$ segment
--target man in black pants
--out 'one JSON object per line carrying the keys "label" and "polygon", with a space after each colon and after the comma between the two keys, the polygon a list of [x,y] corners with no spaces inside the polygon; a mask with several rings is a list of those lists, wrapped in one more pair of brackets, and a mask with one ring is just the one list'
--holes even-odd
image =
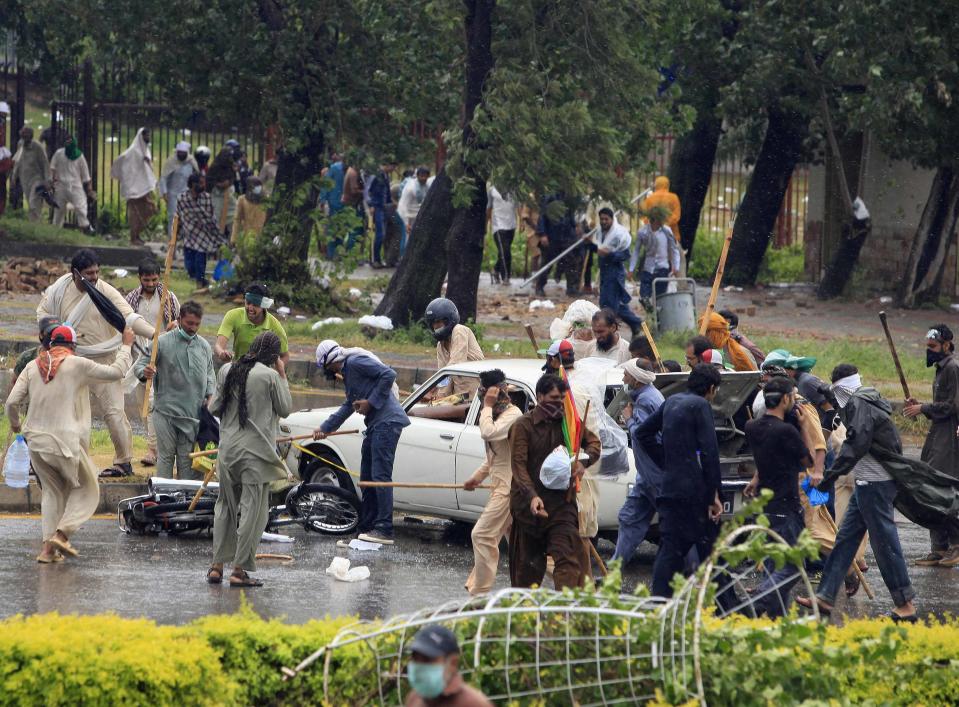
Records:
{"label": "man in black pants", "polygon": [[701,560],[709,556],[716,537],[722,509],[719,493],[721,482],[719,452],[711,403],[721,382],[719,371],[709,364],[697,364],[689,374],[686,392],[670,396],[661,407],[636,429],[635,436],[646,446],[655,442],[656,434],[661,432],[664,463],[662,481],[656,501],[659,517],[660,543],[653,570],[652,594],[656,596],[672,597],[671,581],[674,575],[683,572],[688,551],[695,546]]}
{"label": "man in black pants", "polygon": [[[562,208],[550,207],[553,201],[565,202],[566,197],[561,193],[546,200],[540,211],[540,218],[536,229],[543,262],[547,262],[555,258],[563,251],[575,242],[578,236],[578,229],[570,204],[563,203]],[[577,296],[579,291],[583,253],[583,248],[575,248],[555,265],[557,277],[565,275],[567,296]],[[537,278],[535,292],[536,296],[545,296],[544,288],[549,278],[549,269]],[[548,212],[561,211],[562,216],[551,217]]]}

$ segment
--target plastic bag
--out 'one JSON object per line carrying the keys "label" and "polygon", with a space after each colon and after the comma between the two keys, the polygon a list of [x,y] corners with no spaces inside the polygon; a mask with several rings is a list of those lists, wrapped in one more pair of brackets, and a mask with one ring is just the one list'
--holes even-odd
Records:
{"label": "plastic bag", "polygon": [[802,489],[806,494],[809,500],[809,504],[813,507],[823,505],[828,502],[829,494],[812,486],[811,480],[808,476],[801,484]]}
{"label": "plastic bag", "polygon": [[554,318],[551,323],[549,329],[549,339],[552,341],[567,338],[573,333],[573,324],[558,318]]}
{"label": "plastic bag", "polygon": [[394,326],[390,318],[386,316],[365,315],[358,319],[358,324],[362,326],[366,326],[377,329],[388,330],[392,330]]}
{"label": "plastic bag", "polygon": [[611,359],[587,358],[577,362],[570,376],[572,384],[589,397],[590,405],[588,424],[593,421],[602,446],[598,473],[603,476],[615,476],[629,472],[629,458],[628,435],[606,411],[605,402],[607,372],[616,365]]}
{"label": "plastic bag", "polygon": [[545,459],[540,469],[540,480],[546,488],[553,490],[564,490],[569,488],[571,475],[571,459],[565,447],[561,445],[555,448]]}
{"label": "plastic bag", "polygon": [[217,263],[214,269],[213,276],[214,281],[218,282],[222,280],[228,280],[233,279],[236,275],[235,267],[229,259],[220,259]]}
{"label": "plastic bag", "polygon": [[596,304],[587,300],[580,299],[571,303],[566,310],[563,317],[563,321],[572,324],[580,323],[581,324],[591,324],[592,316],[600,309]]}
{"label": "plastic bag", "polygon": [[336,580],[347,582],[357,582],[370,578],[370,569],[366,566],[349,567],[351,563],[348,558],[340,557],[334,557],[325,573],[332,575]]}

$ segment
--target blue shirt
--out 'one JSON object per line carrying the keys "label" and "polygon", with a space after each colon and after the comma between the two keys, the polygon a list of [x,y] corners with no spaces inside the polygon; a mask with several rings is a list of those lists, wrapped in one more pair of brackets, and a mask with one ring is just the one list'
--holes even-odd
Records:
{"label": "blue shirt", "polygon": [[382,208],[387,204],[392,203],[390,179],[384,172],[380,172],[370,183],[369,190],[368,199],[370,207],[375,208]]}
{"label": "blue shirt", "polygon": [[637,475],[636,483],[644,486],[656,494],[662,481],[662,471],[660,465],[662,461],[661,432],[655,435],[655,449],[646,450],[636,433],[641,424],[660,409],[665,400],[663,395],[655,386],[650,384],[639,389],[630,391],[633,412],[626,424],[630,437]]}
{"label": "blue shirt", "polygon": [[342,371],[345,387],[346,399],[337,411],[332,414],[321,426],[321,430],[326,433],[336,430],[354,412],[353,403],[359,400],[367,400],[372,408],[365,418],[366,429],[383,424],[394,424],[403,427],[408,426],[410,422],[404,410],[394,395],[392,389],[396,374],[394,370],[375,359],[363,354],[347,355]]}
{"label": "blue shirt", "polygon": [[343,192],[345,173],[344,167],[342,161],[331,163],[326,176],[333,182],[333,186],[328,189],[323,195],[325,200],[328,204],[331,212],[335,213],[341,210],[343,206],[342,198]]}
{"label": "blue shirt", "polygon": [[712,409],[708,401],[696,394],[685,392],[670,396],[660,408],[636,428],[635,435],[645,446],[654,443],[658,432],[662,434],[663,456],[663,480],[657,498],[688,501],[694,504],[708,506],[713,500],[721,485],[721,476],[719,452]]}

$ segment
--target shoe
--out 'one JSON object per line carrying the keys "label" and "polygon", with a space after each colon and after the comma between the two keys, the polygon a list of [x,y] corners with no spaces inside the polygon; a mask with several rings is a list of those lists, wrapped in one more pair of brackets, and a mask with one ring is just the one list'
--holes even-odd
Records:
{"label": "shoe", "polygon": [[822,571],[818,571],[809,575],[809,580],[811,584],[820,584],[822,577]]}
{"label": "shoe", "polygon": [[63,555],[57,552],[52,555],[45,555],[42,553],[37,556],[36,559],[37,562],[43,564],[51,564],[65,561]]}
{"label": "shoe", "polygon": [[916,614],[908,615],[899,615],[894,612],[890,612],[889,617],[895,624],[905,623],[914,624],[918,623],[918,617]]}
{"label": "shoe", "polygon": [[50,538],[47,542],[54,546],[58,551],[64,555],[69,555],[73,557],[78,557],[79,553],[69,541],[63,541],[55,536]]}
{"label": "shoe", "polygon": [[566,292],[566,296],[569,297],[577,297],[581,295],[583,293],[578,289],[571,289],[567,288]]}
{"label": "shoe", "polygon": [[919,566],[938,566],[945,557],[944,553],[937,551],[932,551],[926,556],[914,561],[914,565]]}
{"label": "shoe", "polygon": [[85,229],[85,233],[92,236],[92,235],[96,235],[96,229],[91,225],[87,225],[89,226]]}
{"label": "shoe", "polygon": [[374,261],[369,265],[374,269],[381,269],[385,267],[383,263],[379,261]]}
{"label": "shoe", "polygon": [[363,533],[359,534],[358,539],[362,541],[387,545],[394,545],[394,540],[393,538],[374,530],[367,533]]}
{"label": "shoe", "polygon": [[959,548],[951,548],[939,562],[937,566],[948,567],[954,567],[959,566]]}

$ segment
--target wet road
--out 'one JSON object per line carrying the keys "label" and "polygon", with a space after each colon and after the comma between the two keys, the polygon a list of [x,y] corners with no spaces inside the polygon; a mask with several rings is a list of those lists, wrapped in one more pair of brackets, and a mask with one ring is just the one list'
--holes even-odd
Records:
{"label": "wet road", "polygon": [[[287,529],[296,541],[292,544],[261,544],[260,552],[289,553],[296,559],[287,566],[262,562],[258,574],[266,586],[246,591],[205,584],[204,577],[211,555],[211,540],[201,537],[140,537],[120,533],[114,521],[94,519],[73,538],[83,557],[54,565],[39,565],[33,561],[38,548],[39,520],[35,518],[0,517],[0,616],[54,611],[87,614],[110,610],[127,617],[145,616],[163,623],[179,624],[207,614],[232,613],[239,609],[242,593],[256,612],[266,618],[282,617],[293,623],[330,615],[357,615],[365,619],[388,616],[468,596],[462,586],[471,568],[472,554],[457,529],[440,523],[403,523],[397,527],[398,545],[375,552],[350,551],[335,547],[336,538]],[[959,613],[959,574],[953,569],[910,567],[920,613]],[[872,569],[866,574],[877,595],[877,601],[869,601],[862,592],[844,607],[853,615],[881,615],[893,608],[870,554]],[[354,566],[364,564],[371,569],[371,579],[353,584],[336,581],[324,571],[336,555],[349,556]],[[638,556],[627,569],[624,588],[629,591],[640,581],[648,583],[655,547],[644,543]],[[928,550],[927,532],[904,521],[899,527],[907,558],[915,558]],[[505,560],[501,560],[497,588],[508,585]],[[613,547],[604,541],[599,550],[607,558]]]}

